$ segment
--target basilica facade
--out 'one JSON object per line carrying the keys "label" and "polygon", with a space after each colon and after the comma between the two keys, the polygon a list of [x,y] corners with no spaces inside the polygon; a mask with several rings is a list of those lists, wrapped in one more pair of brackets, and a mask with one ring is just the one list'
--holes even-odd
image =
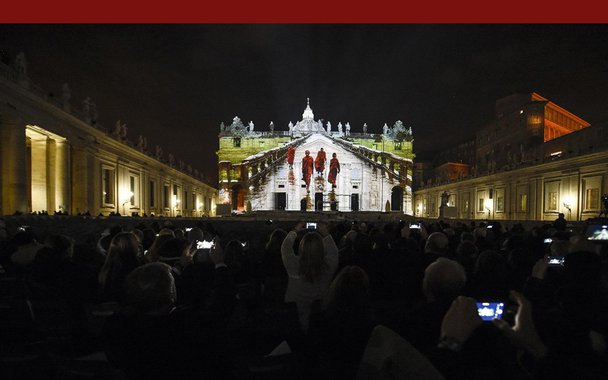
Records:
{"label": "basilica facade", "polygon": [[[315,120],[313,111],[308,103],[300,121],[288,123],[287,130],[275,131],[272,121],[267,131],[256,131],[252,121],[247,126],[236,116],[230,125],[220,125],[218,158],[219,176],[219,203],[226,205],[233,211],[247,210],[352,211],[396,211],[409,214],[413,213],[411,199],[413,157],[413,132],[398,121],[391,127],[385,124],[382,134],[369,134],[366,125],[356,132],[349,123],[339,122],[333,126],[329,120],[325,125],[321,120]],[[313,164],[309,180],[302,169],[302,163],[307,151]],[[330,178],[331,162],[334,155],[340,166],[334,181]],[[317,164],[323,160],[322,171],[318,170]],[[292,148],[292,161],[288,152]]]}
{"label": "basilica facade", "polygon": [[161,147],[149,148],[144,135],[131,142],[125,123],[117,121],[115,127],[108,129],[99,124],[96,104],[86,97],[79,106],[72,103],[69,86],[64,83],[60,97],[50,95],[31,82],[27,72],[27,63],[23,54],[19,54],[10,65],[0,62],[0,215],[24,214],[33,212],[101,215],[117,214],[126,215],[201,216],[214,214],[217,190],[204,181],[200,173],[188,165],[163,152]]}

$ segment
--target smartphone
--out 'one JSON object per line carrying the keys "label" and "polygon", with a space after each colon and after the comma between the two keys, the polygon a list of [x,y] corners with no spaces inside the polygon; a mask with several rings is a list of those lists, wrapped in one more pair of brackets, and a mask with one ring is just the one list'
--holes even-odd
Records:
{"label": "smartphone", "polygon": [[410,227],[410,229],[419,229],[421,228],[419,224],[411,224]]}
{"label": "smartphone", "polygon": [[587,238],[588,240],[592,240],[599,241],[608,240],[608,225],[595,225],[589,227],[587,233]]}
{"label": "smartphone", "polygon": [[487,225],[486,229],[487,228],[488,229],[492,229],[493,227],[493,225]]}
{"label": "smartphone", "polygon": [[483,321],[490,321],[494,319],[501,319],[504,309],[504,302],[496,301],[492,301],[490,302],[476,302],[477,307],[478,311],[478,315],[480,316]]}
{"label": "smartphone", "polygon": [[18,229],[20,231],[25,231],[30,228],[29,227],[29,226],[19,226]]}
{"label": "smartphone", "polygon": [[192,227],[186,227],[185,230],[186,232],[190,232],[192,229]]}
{"label": "smartphone", "polygon": [[197,239],[197,249],[209,249],[213,246],[213,242],[212,241],[208,241],[202,240],[204,241],[198,241]]}
{"label": "smartphone", "polygon": [[244,248],[247,244],[247,242],[241,242],[241,244]]}
{"label": "smartphone", "polygon": [[317,228],[317,223],[315,222],[307,222],[306,225],[306,229],[309,230],[316,230]]}
{"label": "smartphone", "polygon": [[547,261],[548,266],[553,267],[560,267],[564,265],[565,258],[563,257],[565,256],[548,256]]}
{"label": "smartphone", "polygon": [[544,241],[545,244],[549,244],[552,243],[552,238],[545,238]]}

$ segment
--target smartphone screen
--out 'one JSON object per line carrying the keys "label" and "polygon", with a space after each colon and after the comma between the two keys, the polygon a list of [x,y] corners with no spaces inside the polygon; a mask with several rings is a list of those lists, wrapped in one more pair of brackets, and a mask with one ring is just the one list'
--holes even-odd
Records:
{"label": "smartphone screen", "polygon": [[420,225],[418,224],[411,224],[410,227],[410,229],[420,229]]}
{"label": "smartphone screen", "polygon": [[564,256],[548,256],[547,261],[548,266],[563,266],[564,264]]}
{"label": "smartphone screen", "polygon": [[186,227],[185,230],[187,232],[191,231],[193,229],[190,227]]}
{"label": "smartphone screen", "polygon": [[552,238],[546,238],[545,240],[544,238],[544,243],[547,244],[553,243],[552,242]]}
{"label": "smartphone screen", "polygon": [[494,319],[501,319],[504,309],[504,302],[477,302],[478,315],[480,316],[483,321],[490,321]]}
{"label": "smartphone screen", "polygon": [[206,241],[202,240],[204,241],[197,241],[197,249],[209,249],[212,247],[213,243],[212,241]]}
{"label": "smartphone screen", "polygon": [[593,226],[590,226],[587,232],[587,239],[590,240],[603,241],[608,240],[608,225],[597,225]]}
{"label": "smartphone screen", "polygon": [[317,228],[317,223],[315,222],[307,222],[306,225],[306,229],[311,230],[316,230]]}

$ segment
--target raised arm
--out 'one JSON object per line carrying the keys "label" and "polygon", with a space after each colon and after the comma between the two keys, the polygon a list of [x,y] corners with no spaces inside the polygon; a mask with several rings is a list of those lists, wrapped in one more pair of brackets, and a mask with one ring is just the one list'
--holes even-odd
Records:
{"label": "raised arm", "polygon": [[281,254],[283,263],[287,273],[291,277],[299,277],[299,258],[295,254],[293,247],[295,241],[297,237],[298,228],[303,227],[300,222],[296,227],[296,228],[288,233],[281,246]]}

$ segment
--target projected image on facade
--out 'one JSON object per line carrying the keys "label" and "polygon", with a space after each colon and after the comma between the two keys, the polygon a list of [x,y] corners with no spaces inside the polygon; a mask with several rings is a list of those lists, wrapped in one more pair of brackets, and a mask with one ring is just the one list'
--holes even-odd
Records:
{"label": "projected image on facade", "polygon": [[218,158],[219,174],[219,203],[229,205],[232,210],[286,210],[347,211],[401,211],[408,214],[412,214],[411,197],[412,163],[414,156],[412,149],[413,138],[411,128],[406,128],[400,120],[392,126],[384,125],[382,134],[369,134],[365,123],[358,132],[349,122],[332,125],[331,121],[316,121],[308,101],[300,122],[287,124],[287,130],[277,131],[271,121],[267,131],[255,131],[255,124],[251,121],[246,125],[237,117],[227,126],[222,123],[220,127]]}

